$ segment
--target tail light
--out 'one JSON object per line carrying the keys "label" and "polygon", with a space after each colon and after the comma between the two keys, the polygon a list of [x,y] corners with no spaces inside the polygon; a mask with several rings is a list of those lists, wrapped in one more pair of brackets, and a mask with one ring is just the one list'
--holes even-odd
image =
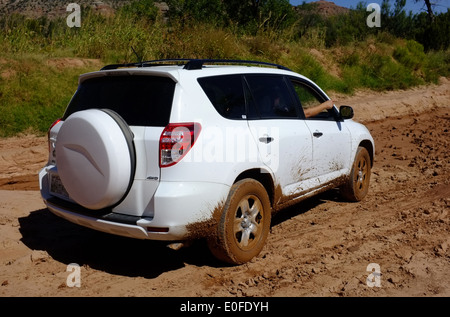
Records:
{"label": "tail light", "polygon": [[61,121],[61,119],[57,119],[57,120],[53,122],[48,130],[47,136],[48,138],[48,149],[50,153],[53,149],[53,147],[51,143],[50,136],[51,129]]}
{"label": "tail light", "polygon": [[160,167],[168,167],[173,165],[180,161],[189,151],[192,147],[197,139],[201,130],[201,125],[198,123],[182,123],[178,124],[170,124],[166,126],[161,135],[159,144],[160,162]]}

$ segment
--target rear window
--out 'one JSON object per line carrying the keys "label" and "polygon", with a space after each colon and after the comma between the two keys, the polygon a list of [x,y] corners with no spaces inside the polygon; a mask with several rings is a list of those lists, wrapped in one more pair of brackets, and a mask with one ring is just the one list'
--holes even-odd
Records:
{"label": "rear window", "polygon": [[124,76],[110,76],[90,78],[82,82],[70,103],[67,109],[63,119],[65,119],[73,113],[79,111],[90,109],[101,109],[105,108],[110,109],[118,113],[131,126],[148,126],[163,127],[167,125],[169,121],[175,87],[175,82],[169,78],[152,76],[134,76],[126,75]]}

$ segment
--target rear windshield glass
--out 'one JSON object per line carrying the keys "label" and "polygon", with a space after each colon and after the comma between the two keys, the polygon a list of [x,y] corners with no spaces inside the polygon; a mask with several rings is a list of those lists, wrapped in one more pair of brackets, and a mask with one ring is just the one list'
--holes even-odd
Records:
{"label": "rear windshield glass", "polygon": [[73,113],[79,111],[96,108],[101,109],[107,108],[117,112],[131,126],[155,126],[162,127],[168,125],[175,87],[175,82],[169,78],[152,76],[139,76],[113,76],[97,77],[85,80],[78,88],[67,109],[63,119],[65,119]]}

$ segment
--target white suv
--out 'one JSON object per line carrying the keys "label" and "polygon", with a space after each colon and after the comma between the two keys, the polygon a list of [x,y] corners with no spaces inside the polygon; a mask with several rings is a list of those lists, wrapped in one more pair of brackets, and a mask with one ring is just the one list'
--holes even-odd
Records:
{"label": "white suv", "polygon": [[99,71],[81,75],[78,88],[61,119],[56,121],[49,130],[49,161],[39,174],[41,194],[51,212],[77,224],[113,234],[134,238],[160,240],[175,242],[206,238],[210,249],[217,258],[233,264],[245,263],[257,255],[263,247],[269,232],[272,213],[321,192],[338,186],[345,199],[358,202],[367,194],[374,155],[374,142],[368,130],[362,125],[351,120],[354,111],[347,106],[325,110],[313,117],[305,118],[305,111],[330,99],[313,81],[278,65],[252,61],[206,60],[181,60],[149,61],[134,64],[108,65]]}

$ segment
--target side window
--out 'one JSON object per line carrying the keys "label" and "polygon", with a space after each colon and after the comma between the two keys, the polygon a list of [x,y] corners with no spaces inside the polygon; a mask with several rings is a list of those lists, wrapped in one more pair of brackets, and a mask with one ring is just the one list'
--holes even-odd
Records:
{"label": "side window", "polygon": [[263,75],[246,75],[246,79],[249,87],[252,101],[255,104],[261,118],[267,119],[288,118],[298,118],[298,114],[296,108],[292,95],[283,76]]}
{"label": "side window", "polygon": [[[291,79],[293,86],[303,111],[307,109],[315,107],[319,105],[326,100],[323,97],[311,87],[306,83],[298,81]],[[324,110],[317,115],[307,119],[334,119],[332,113],[327,110]]]}
{"label": "side window", "polygon": [[242,82],[242,75],[226,75],[224,76],[205,77],[197,79],[200,85],[215,108],[223,117],[230,119],[246,119],[245,101],[245,97]]}

